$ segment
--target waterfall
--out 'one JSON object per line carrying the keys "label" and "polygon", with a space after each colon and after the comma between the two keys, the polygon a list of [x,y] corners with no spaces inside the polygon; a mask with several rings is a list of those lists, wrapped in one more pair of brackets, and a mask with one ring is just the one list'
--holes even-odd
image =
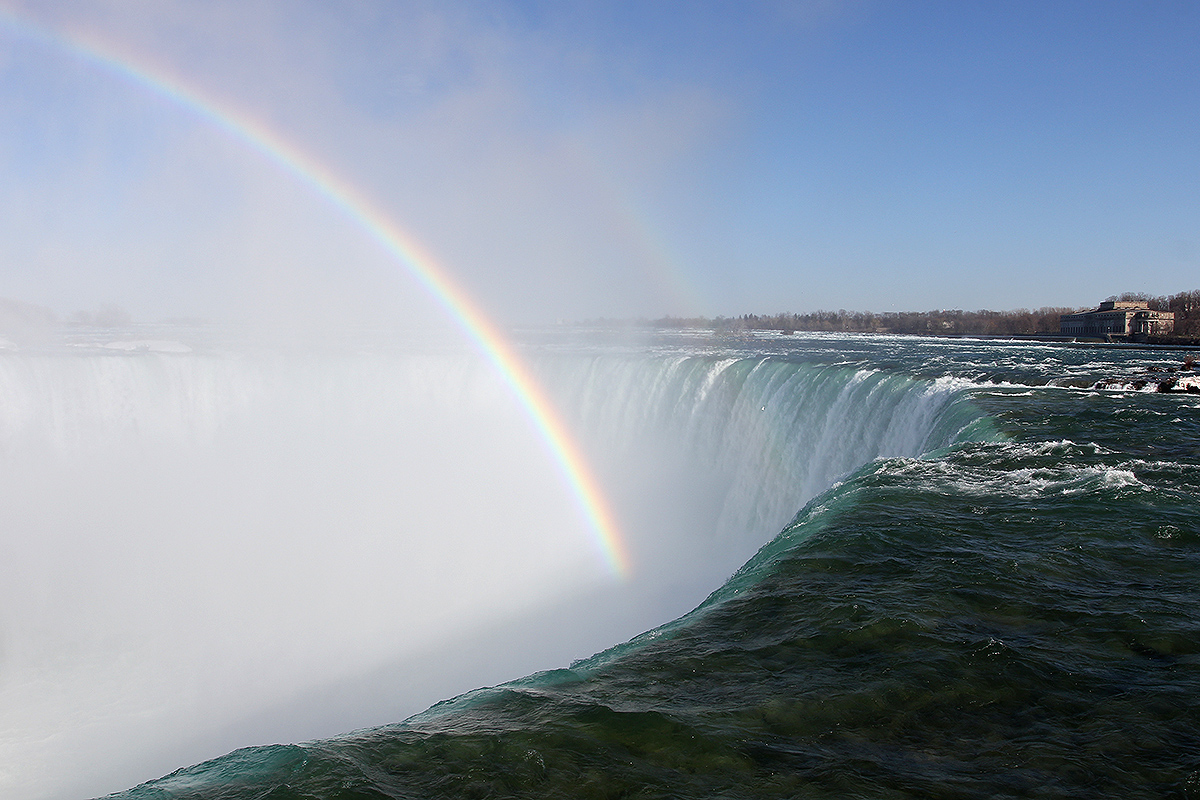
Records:
{"label": "waterfall", "polygon": [[643,562],[649,549],[678,555],[702,553],[708,569],[688,602],[695,600],[697,590],[711,589],[782,528],[806,502],[858,467],[880,457],[914,457],[948,445],[967,435],[980,414],[961,393],[964,383],[955,379],[921,380],[905,374],[852,366],[812,364],[765,357],[725,358],[699,356],[621,357],[600,356],[589,359],[548,359],[542,363],[548,385],[562,388],[562,406],[573,411],[573,422],[597,460],[606,484],[630,512],[625,525],[643,529],[651,518],[656,527],[632,535]]}
{"label": "waterfall", "polygon": [[633,555],[634,576],[619,583],[598,559],[578,507],[528,419],[485,363],[466,354],[375,350],[310,353],[103,351],[0,353],[0,772],[0,794],[21,800],[112,791],[246,744],[314,737],[398,720],[445,696],[585,656],[690,609],[787,523],[807,499],[874,457],[916,455],[952,443],[974,418],[956,385],[877,370],[753,358],[585,354],[535,357],[532,364],[576,432],[608,493]]}

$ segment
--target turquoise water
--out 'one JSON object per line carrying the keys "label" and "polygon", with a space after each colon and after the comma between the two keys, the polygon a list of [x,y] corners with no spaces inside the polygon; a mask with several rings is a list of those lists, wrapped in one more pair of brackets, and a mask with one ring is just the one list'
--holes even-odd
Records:
{"label": "turquoise water", "polygon": [[[1180,353],[890,337],[770,336],[730,341],[675,334],[647,342],[532,340],[533,359],[577,426],[610,445],[600,470],[614,471],[651,431],[681,449],[681,460],[713,463],[704,480],[737,486],[710,504],[711,485],[694,502],[724,520],[717,533],[744,565],[691,613],[587,660],[443,702],[405,722],[308,743],[247,748],[113,796],[130,800],[181,798],[271,800],[465,797],[694,798],[1129,798],[1200,797],[1200,397],[1089,388],[1098,380],[1129,380],[1179,367]],[[733,529],[765,524],[783,529],[756,552]]]}

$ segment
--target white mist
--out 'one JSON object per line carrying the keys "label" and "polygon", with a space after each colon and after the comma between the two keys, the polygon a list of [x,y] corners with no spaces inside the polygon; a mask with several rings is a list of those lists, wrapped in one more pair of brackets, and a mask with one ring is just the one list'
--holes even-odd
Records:
{"label": "white mist", "polygon": [[[562,596],[613,583],[558,468],[492,367],[467,354],[226,352],[220,355],[84,350],[74,352],[0,354],[0,795],[11,800],[91,796],[119,789],[243,745],[334,734],[360,724],[393,722],[446,695],[510,677],[490,670],[486,660],[412,687],[360,685],[314,710],[313,691],[410,658],[436,658],[438,650]],[[518,664],[529,670],[581,654],[533,637]]]}

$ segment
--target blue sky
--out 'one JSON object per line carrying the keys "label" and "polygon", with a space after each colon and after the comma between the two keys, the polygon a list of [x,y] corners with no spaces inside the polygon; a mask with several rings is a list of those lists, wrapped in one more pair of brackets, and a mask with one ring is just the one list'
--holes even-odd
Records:
{"label": "blue sky", "polygon": [[353,3],[99,0],[6,2],[2,6],[50,35],[41,39],[22,23],[0,26],[0,294],[61,312],[117,302],[139,318],[276,314],[334,319],[439,314],[402,270],[326,202],[198,116],[53,43],[56,36],[81,37],[188,84],[271,127],[361,188],[430,249],[493,315],[504,321],[846,309],[1007,308],[1089,304],[1122,290],[1165,294],[1200,287],[1200,7],[1193,3],[1011,2],[426,2],[359,0]]}

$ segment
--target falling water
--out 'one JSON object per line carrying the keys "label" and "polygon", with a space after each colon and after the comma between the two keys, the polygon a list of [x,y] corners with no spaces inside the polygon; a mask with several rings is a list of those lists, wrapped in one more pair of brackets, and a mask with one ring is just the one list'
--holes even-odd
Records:
{"label": "falling water", "polygon": [[537,358],[534,367],[578,432],[613,501],[633,555],[635,574],[622,583],[605,568],[562,478],[504,385],[478,358],[452,349],[370,346],[293,349],[188,347],[176,342],[117,343],[0,355],[0,434],[4,578],[0,604],[4,717],[0,729],[0,786],[14,799],[100,794],[246,744],[294,741],[398,720],[446,696],[580,658],[683,613],[716,587],[818,491],[875,456],[916,454],[949,443],[972,418],[954,413],[955,386],[859,368],[804,365],[762,358],[632,357],[579,354]]}

